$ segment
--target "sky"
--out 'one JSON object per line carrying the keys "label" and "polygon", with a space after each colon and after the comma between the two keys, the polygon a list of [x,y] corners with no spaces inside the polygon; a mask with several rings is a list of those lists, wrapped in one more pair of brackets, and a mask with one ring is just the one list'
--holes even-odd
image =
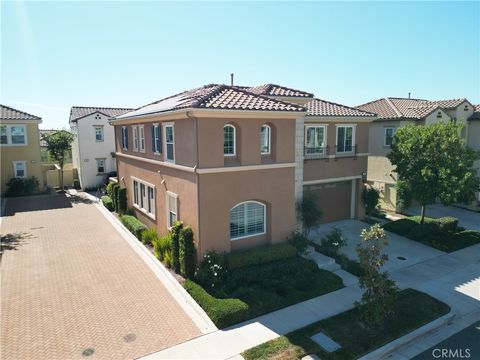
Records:
{"label": "sky", "polygon": [[41,128],[68,128],[70,106],[137,107],[181,91],[211,83],[230,83],[230,73],[234,73],[236,85],[255,85],[274,83],[312,92],[319,98],[353,106],[384,97],[411,97],[431,99],[466,98],[475,104],[480,103],[480,2],[137,2],[65,2],[13,2],[1,1],[1,12],[1,103],[43,117]]}

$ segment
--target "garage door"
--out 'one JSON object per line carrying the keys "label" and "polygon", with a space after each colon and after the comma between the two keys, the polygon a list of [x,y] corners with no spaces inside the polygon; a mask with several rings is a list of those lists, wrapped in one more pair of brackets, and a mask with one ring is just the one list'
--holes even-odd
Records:
{"label": "garage door", "polygon": [[345,181],[341,182],[304,186],[304,196],[307,196],[312,193],[316,198],[320,209],[322,210],[323,214],[321,221],[322,223],[345,219],[349,219],[351,214],[351,201],[352,181]]}

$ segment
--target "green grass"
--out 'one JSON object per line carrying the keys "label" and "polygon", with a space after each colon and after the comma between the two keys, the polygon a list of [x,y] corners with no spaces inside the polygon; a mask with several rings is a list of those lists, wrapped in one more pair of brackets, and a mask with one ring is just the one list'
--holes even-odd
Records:
{"label": "green grass", "polygon": [[[362,323],[359,311],[355,308],[332,317],[315,323],[248,350],[241,355],[247,360],[270,359],[282,360],[299,359],[308,354],[315,354],[324,360],[337,359],[352,359],[357,358],[382,346],[449,312],[450,308],[445,304],[424,293],[411,289],[407,289],[400,292],[395,307],[395,314],[383,326],[376,328],[368,328]],[[320,331],[322,331],[343,347],[332,353],[327,353],[317,344],[309,338]]]}
{"label": "green grass", "polygon": [[354,260],[349,259],[347,256],[327,250],[320,245],[312,241],[311,244],[317,252],[335,259],[336,263],[340,265],[342,269],[358,277],[362,275],[362,269],[359,262]]}

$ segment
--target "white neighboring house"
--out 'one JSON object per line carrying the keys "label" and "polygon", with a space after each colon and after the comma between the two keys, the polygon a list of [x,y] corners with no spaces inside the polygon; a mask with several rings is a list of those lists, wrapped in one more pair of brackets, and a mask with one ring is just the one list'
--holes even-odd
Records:
{"label": "white neighboring house", "polygon": [[71,108],[69,121],[70,129],[76,137],[72,145],[72,157],[73,167],[78,169],[78,175],[80,182],[80,186],[84,189],[98,186],[102,183],[108,173],[116,171],[115,146],[114,128],[108,123],[108,119],[114,116],[120,115],[132,110],[128,108],[79,107],[78,105]]}

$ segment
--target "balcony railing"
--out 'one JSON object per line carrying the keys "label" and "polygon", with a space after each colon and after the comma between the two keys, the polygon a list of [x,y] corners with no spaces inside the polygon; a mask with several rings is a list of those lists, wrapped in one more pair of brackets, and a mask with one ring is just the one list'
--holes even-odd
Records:
{"label": "balcony railing", "polygon": [[335,155],[339,157],[352,157],[356,158],[357,157],[358,149],[358,145],[356,144],[354,145],[336,145],[335,148]]}
{"label": "balcony railing", "polygon": [[308,146],[304,147],[304,154],[305,158],[311,159],[320,158],[324,158],[328,156],[329,154],[329,147],[328,145],[324,147],[312,147]]}

